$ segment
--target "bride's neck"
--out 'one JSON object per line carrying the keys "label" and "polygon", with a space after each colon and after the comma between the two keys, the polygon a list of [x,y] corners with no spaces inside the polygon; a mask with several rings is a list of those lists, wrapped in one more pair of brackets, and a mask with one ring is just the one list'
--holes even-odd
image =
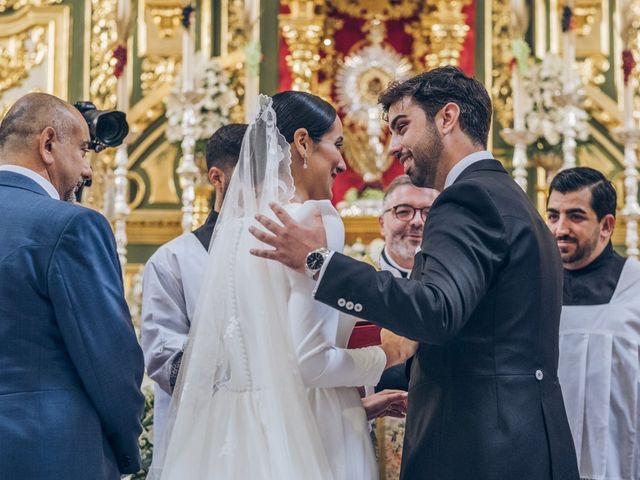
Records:
{"label": "bride's neck", "polygon": [[304,189],[298,188],[296,187],[293,199],[292,201],[295,203],[303,203],[309,200],[310,198],[309,193]]}

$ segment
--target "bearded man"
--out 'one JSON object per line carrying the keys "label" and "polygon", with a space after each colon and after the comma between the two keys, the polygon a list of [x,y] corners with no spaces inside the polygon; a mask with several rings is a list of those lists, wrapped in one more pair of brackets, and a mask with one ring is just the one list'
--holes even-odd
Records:
{"label": "bearded man", "polygon": [[560,326],[560,352],[558,373],[576,449],[581,479],[632,479],[640,477],[639,450],[636,432],[640,431],[637,407],[640,398],[638,387],[640,340],[640,262],[620,256],[613,249],[611,239],[615,224],[616,194],[614,187],[601,172],[590,168],[579,167],[562,171],[552,180],[547,208],[547,223],[556,239],[564,268],[563,305]]}

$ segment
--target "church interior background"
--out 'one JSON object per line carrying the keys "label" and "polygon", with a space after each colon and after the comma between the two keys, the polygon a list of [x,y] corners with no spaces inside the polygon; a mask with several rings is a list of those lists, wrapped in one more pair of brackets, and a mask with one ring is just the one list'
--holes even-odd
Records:
{"label": "church interior background", "polygon": [[319,94],[337,106],[345,127],[347,172],[336,179],[333,199],[345,221],[349,252],[362,256],[378,246],[381,189],[403,170],[386,152],[387,133],[376,104],[377,95],[389,82],[441,65],[454,64],[485,83],[495,106],[489,149],[504,163],[542,213],[549,181],[557,170],[579,164],[600,169],[617,185],[620,209],[613,243],[619,251],[638,256],[637,142],[640,138],[638,97],[640,0],[198,0],[186,4],[184,0],[0,0],[0,115],[23,93],[36,90],[51,93],[69,101],[90,100],[100,109],[125,110],[131,131],[122,147],[93,155],[94,182],[83,194],[82,203],[103,212],[112,221],[134,318],[138,314],[141,268],[158,246],[205,221],[212,192],[204,174],[203,149],[205,139],[222,124],[252,118],[257,92],[269,94],[288,89],[306,90]]}

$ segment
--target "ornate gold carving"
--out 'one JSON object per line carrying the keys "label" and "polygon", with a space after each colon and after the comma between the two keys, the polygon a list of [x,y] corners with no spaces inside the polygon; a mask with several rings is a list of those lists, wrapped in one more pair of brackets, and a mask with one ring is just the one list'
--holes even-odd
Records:
{"label": "ornate gold carving", "polygon": [[372,216],[362,216],[358,217],[343,217],[343,220],[345,228],[345,242],[348,246],[358,240],[366,244],[377,238],[380,238],[380,227],[378,217]]}
{"label": "ornate gold carving", "polygon": [[181,25],[181,21],[182,9],[178,7],[168,7],[156,6],[147,2],[148,11],[153,21],[153,24],[156,26],[159,37],[163,39],[176,36],[176,31]]}
{"label": "ornate gold carving", "polygon": [[44,91],[67,99],[67,88],[70,27],[70,7],[61,5],[53,5],[48,7],[27,7],[2,17],[2,30],[0,34],[0,96],[2,103],[0,110],[8,109],[10,104],[23,94],[35,90]]}
{"label": "ornate gold carving", "polygon": [[280,24],[284,38],[291,52],[286,58],[287,63],[292,73],[293,79],[292,90],[312,91],[314,73],[318,70],[320,58],[318,51],[322,35],[322,31],[325,18],[324,13],[320,13],[319,4],[312,0],[289,0],[290,13],[279,15]]}
{"label": "ornate gold carving", "polygon": [[488,37],[492,39],[491,76],[492,83],[491,90],[494,106],[495,116],[502,128],[508,128],[511,124],[513,117],[513,109],[511,91],[511,82],[509,64],[512,58],[510,27],[510,9],[508,0],[496,0],[492,2],[491,19],[492,32]]}
{"label": "ornate gold carving", "polygon": [[335,0],[330,3],[337,11],[351,16],[357,18],[362,18],[371,19],[375,17],[382,19],[399,19],[413,16],[422,2],[419,0],[384,1],[376,0],[351,0],[347,1]]}
{"label": "ornate gold carving", "polygon": [[46,29],[40,26],[36,26],[10,38],[5,46],[0,43],[0,92],[5,91],[18,86],[26,79],[33,68],[40,65],[44,59],[47,51],[48,46],[44,40]]}
{"label": "ornate gold carving", "polygon": [[90,49],[91,53],[90,68],[90,97],[99,109],[114,109],[117,103],[116,94],[117,80],[113,74],[111,62],[112,56],[111,50],[117,39],[117,0],[91,0],[92,11],[91,16],[91,34]]}
{"label": "ornate gold carving", "polygon": [[469,30],[462,8],[469,4],[471,0],[427,0],[419,16],[419,24],[411,24],[406,26],[406,31],[414,37],[414,49],[416,60],[428,70],[443,65],[459,65],[460,56],[463,42]]}
{"label": "ornate gold carving", "polygon": [[112,212],[107,210],[112,203],[113,195],[113,172],[112,167],[115,156],[114,150],[109,149],[97,155],[92,153],[90,161],[93,173],[93,180],[90,188],[85,188],[83,192],[82,203],[86,206],[102,212],[110,219]]}
{"label": "ornate gold carving", "polygon": [[174,178],[175,162],[177,151],[176,147],[167,142],[155,150],[149,155],[145,159],[140,165],[147,175],[150,184],[149,201],[149,205],[162,204],[179,204],[180,200],[177,194]]}
{"label": "ornate gold carving", "polygon": [[17,10],[23,7],[28,6],[43,6],[47,5],[58,4],[62,2],[62,0],[0,0],[0,13],[9,10]]}
{"label": "ornate gold carving", "polygon": [[181,220],[181,214],[180,210],[173,210],[139,209],[133,211],[127,219],[127,236],[130,244],[151,245],[157,245],[165,243],[174,238],[182,233]]}
{"label": "ornate gold carving", "polygon": [[163,100],[170,94],[171,82],[167,79],[164,81],[159,81],[154,82],[154,88],[144,91],[144,97],[130,109],[127,114],[127,118],[130,128],[130,135],[136,137],[146,130],[151,124],[164,114],[165,110]]}
{"label": "ornate gold carving", "polygon": [[[143,59],[141,63],[141,88],[144,96],[148,95],[164,85],[169,85],[173,84],[178,68],[178,60],[174,57],[168,57],[150,56]],[[159,100],[163,101],[163,98]]]}

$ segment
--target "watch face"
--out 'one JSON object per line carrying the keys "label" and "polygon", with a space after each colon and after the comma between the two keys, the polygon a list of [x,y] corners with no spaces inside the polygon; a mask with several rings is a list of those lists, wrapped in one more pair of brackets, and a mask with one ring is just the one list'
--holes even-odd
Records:
{"label": "watch face", "polygon": [[323,265],[324,257],[321,252],[313,252],[307,256],[306,263],[308,268],[313,271],[320,269]]}

